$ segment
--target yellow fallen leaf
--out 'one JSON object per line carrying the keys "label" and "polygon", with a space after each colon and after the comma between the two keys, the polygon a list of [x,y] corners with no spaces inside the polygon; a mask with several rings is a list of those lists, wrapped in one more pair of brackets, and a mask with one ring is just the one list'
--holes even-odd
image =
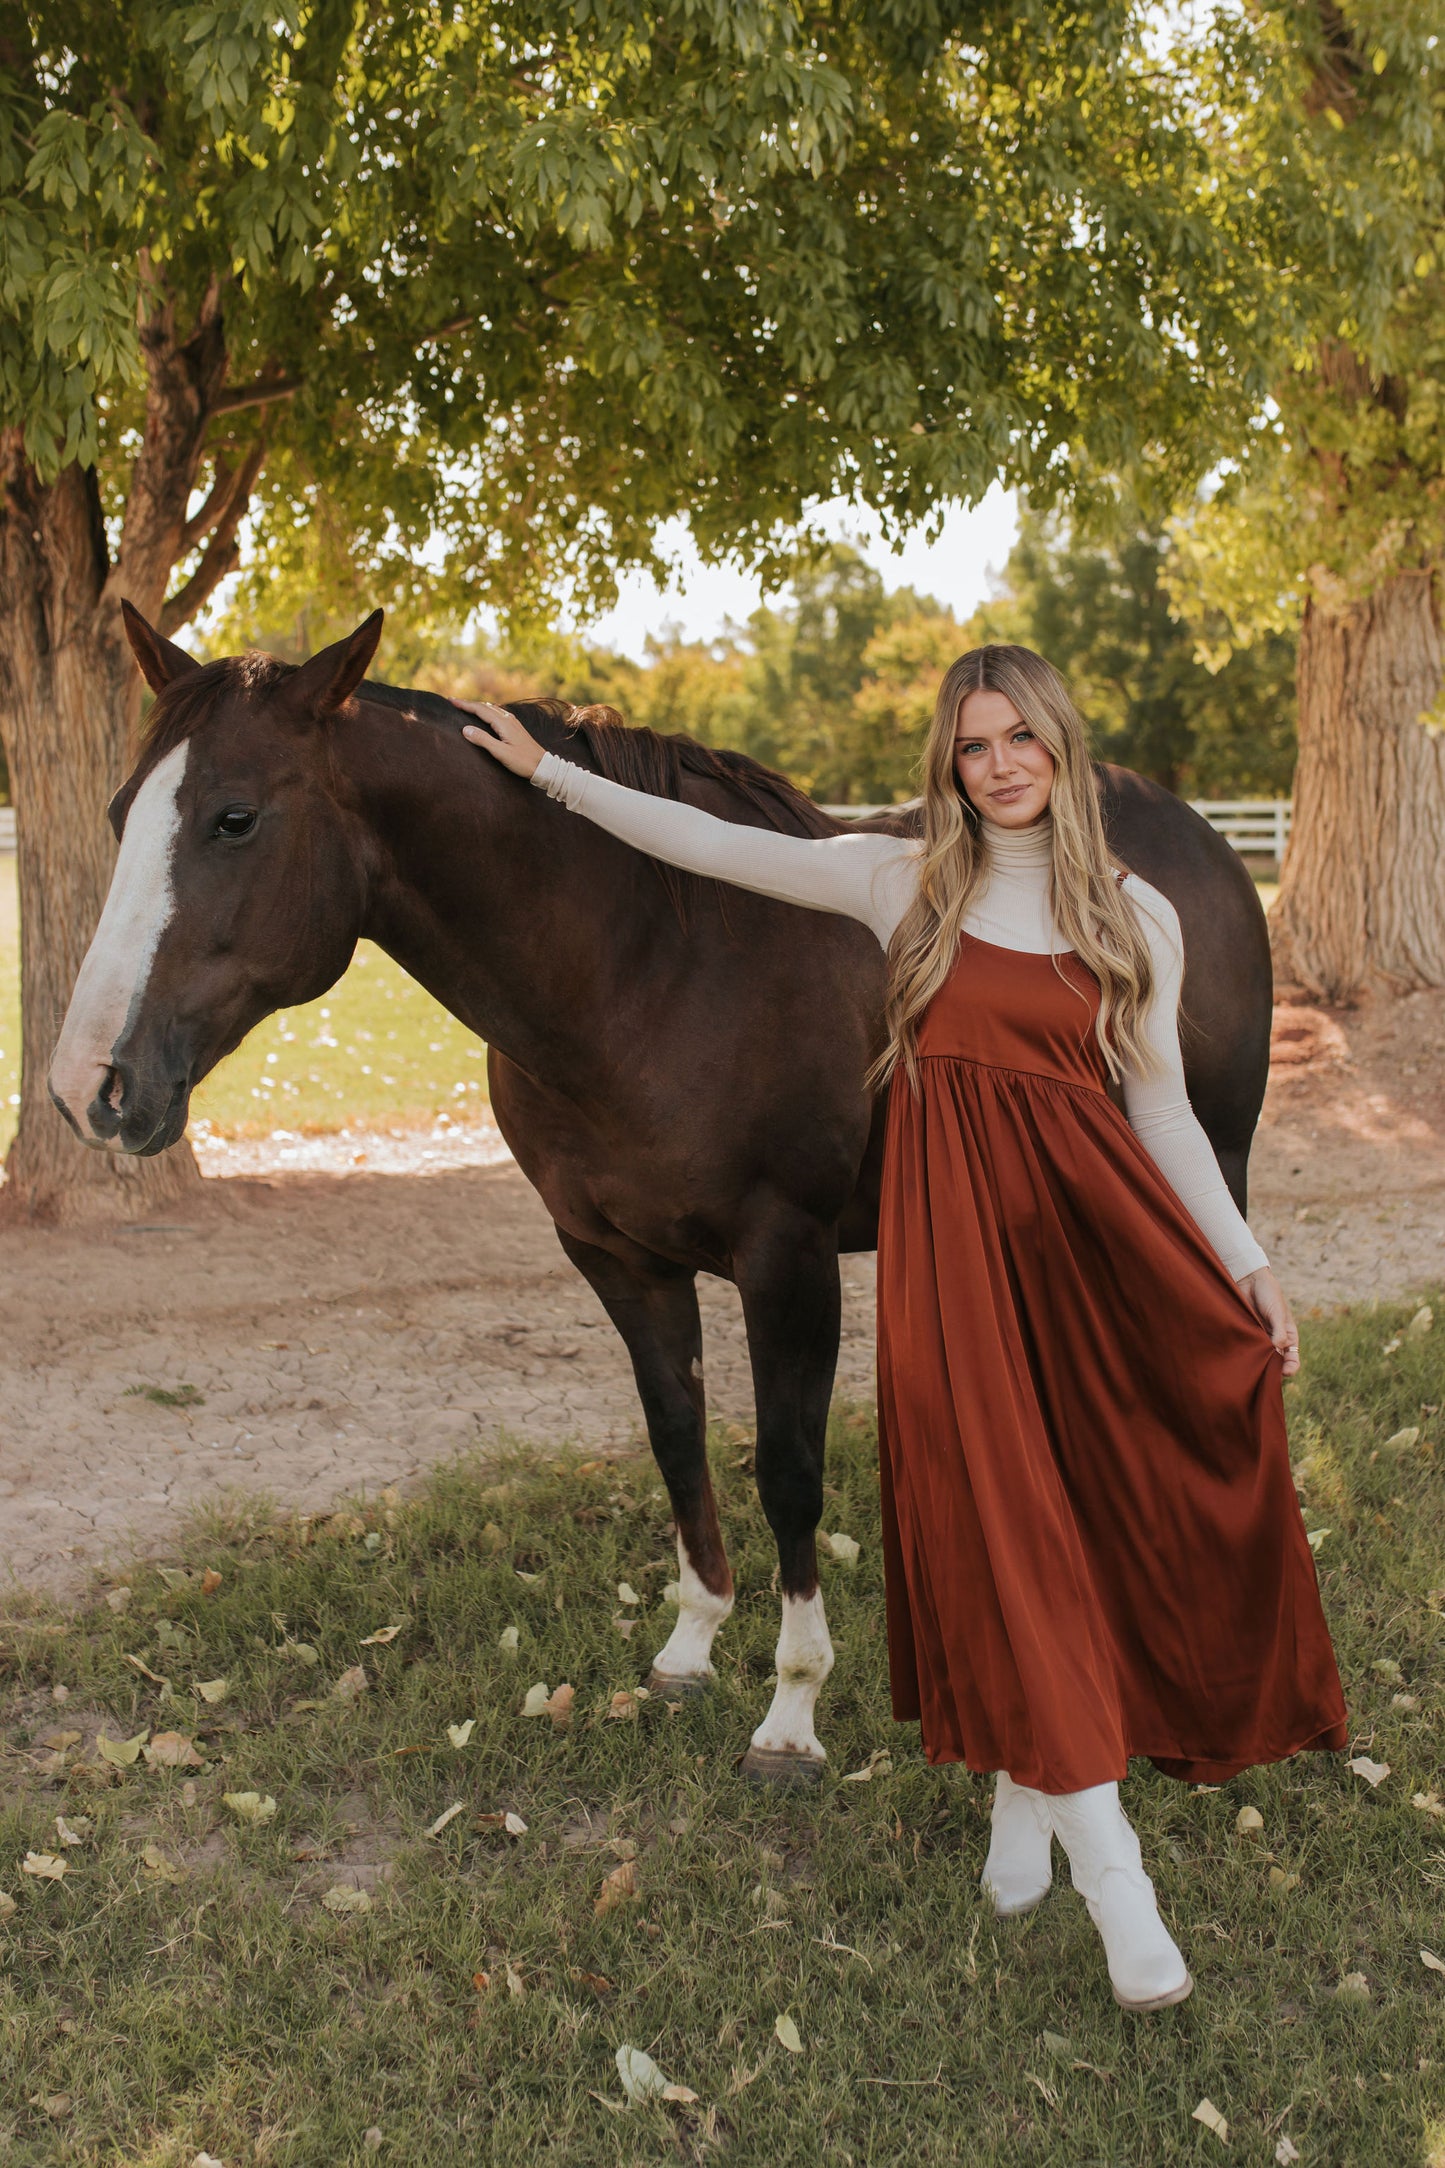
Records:
{"label": "yellow fallen leaf", "polygon": [[1264,1820],[1258,1810],[1252,1806],[1244,1806],[1236,1816],[1236,1830],[1242,1834],[1256,1834],[1264,1829]]}
{"label": "yellow fallen leaf", "polygon": [[1287,1893],[1300,1885],[1301,1878],[1298,1872],[1287,1871],[1275,1864],[1269,1868],[1269,1881],[1272,1886],[1283,1893]]}
{"label": "yellow fallen leaf", "polygon": [[131,1766],[137,1761],[142,1747],[150,1735],[148,1728],[127,1741],[114,1741],[104,1734],[97,1735],[96,1748],[103,1760],[117,1767]]}
{"label": "yellow fallen leaf", "polygon": [[15,1915],[18,1908],[16,1901],[8,1892],[0,1891],[0,1923],[6,1922]]}
{"label": "yellow fallen leaf", "polygon": [[1360,1972],[1351,1972],[1342,1979],[1335,1990],[1336,1996],[1347,2000],[1368,2001],[1372,1998],[1366,1975]]}
{"label": "yellow fallen leaf", "polygon": [[606,1714],[607,1720],[631,1720],[637,1718],[639,1702],[636,1691],[619,1690],[613,1694]]}
{"label": "yellow fallen leaf", "polygon": [[641,1599],[628,1582],[622,1581],[617,1586],[617,1597],[619,1602],[624,1605],[635,1606],[640,1605]]}
{"label": "yellow fallen leaf", "polygon": [[569,1683],[563,1683],[557,1687],[547,1701],[546,1710],[556,1730],[562,1731],[570,1726],[575,1698],[575,1688]]}
{"label": "yellow fallen leaf", "polygon": [[774,2035],[782,2046],[791,2054],[802,2054],[803,2045],[798,2028],[790,2014],[782,2013],[775,2018],[774,2027]]}
{"label": "yellow fallen leaf", "polygon": [[68,1871],[68,1862],[52,1853],[28,1851],[22,1864],[22,1873],[38,1879],[61,1880]]}
{"label": "yellow fallen leaf", "polygon": [[1301,2155],[1288,2136],[1282,2135],[1275,2148],[1274,2159],[1277,2168],[1293,2168],[1293,2164],[1298,2163]]}
{"label": "yellow fallen leaf", "polygon": [[62,1752],[79,1743],[83,1735],[80,1731],[56,1728],[47,1731],[39,1735],[38,1744],[50,1750]]}
{"label": "yellow fallen leaf", "polygon": [[505,1967],[505,1983],[510,1994],[517,1999],[523,1999],[526,1994],[526,1987],[521,1971],[509,1959],[503,1962]]}
{"label": "yellow fallen leaf", "polygon": [[1433,1309],[1427,1304],[1418,1309],[1404,1329],[1403,1339],[1419,1339],[1431,1330],[1433,1323]]}
{"label": "yellow fallen leaf", "polygon": [[464,1802],[456,1802],[443,1812],[425,1832],[430,1837],[436,1837],[459,1815],[465,1811]]}
{"label": "yellow fallen leaf", "polygon": [[205,1595],[210,1595],[216,1592],[222,1584],[222,1573],[216,1568],[206,1568],[202,1574],[200,1584],[200,1594]]}
{"label": "yellow fallen leaf", "polygon": [[544,1681],[533,1684],[527,1691],[522,1705],[521,1714],[527,1718],[540,1717],[547,1714],[550,1697],[550,1689]]}
{"label": "yellow fallen leaf", "polygon": [[93,1832],[94,1824],[90,1818],[81,1816],[68,1820],[62,1815],[56,1815],[55,1822],[58,1842],[64,1848],[77,1847],[85,1843]]}
{"label": "yellow fallen leaf", "polygon": [[1229,2142],[1229,2127],[1226,2119],[1206,2095],[1193,2110],[1191,2119],[1198,2121],[1212,2132],[1226,2146]]}
{"label": "yellow fallen leaf", "polygon": [[228,1691],[229,1683],[227,1678],[222,1677],[194,1683],[193,1690],[203,1701],[210,1705],[218,1704],[224,1699]]}
{"label": "yellow fallen leaf", "polygon": [[145,1760],[152,1767],[196,1767],[204,1765],[203,1759],[191,1738],[174,1731],[157,1732],[144,1749]]}
{"label": "yellow fallen leaf", "polygon": [[689,2087],[673,2083],[665,2085],[660,2097],[665,2101],[687,2105],[696,2104],[700,2096]]}
{"label": "yellow fallen leaf", "polygon": [[1392,1659],[1377,1659],[1371,1663],[1371,1671],[1387,1682],[1396,1685],[1402,1683],[1403,1676],[1399,1663]]}
{"label": "yellow fallen leaf", "polygon": [[167,1857],[154,1842],[149,1842],[142,1848],[141,1859],[146,1869],[167,1881],[175,1881],[181,1878],[179,1869]]}
{"label": "yellow fallen leaf", "polygon": [[373,1908],[373,1901],[369,1893],[362,1889],[344,1886],[334,1886],[325,1893],[320,1900],[323,1907],[334,1914],[360,1914],[370,1912]]}
{"label": "yellow fallen leaf", "polygon": [[449,1741],[453,1748],[460,1750],[468,1745],[475,1727],[476,1719],[468,1719],[460,1724],[448,1724],[447,1731]]}
{"label": "yellow fallen leaf", "polygon": [[362,1693],[368,1690],[370,1682],[363,1667],[359,1665],[350,1667],[341,1674],[332,1688],[332,1698],[347,1701],[354,1700]]}
{"label": "yellow fallen leaf", "polygon": [[254,1791],[223,1794],[222,1803],[241,1820],[254,1824],[260,1824],[273,1818],[277,1810],[276,1800],[271,1795],[262,1795]]}
{"label": "yellow fallen leaf", "polygon": [[863,1768],[845,1775],[841,1781],[858,1783],[871,1781],[875,1776],[891,1774],[893,1767],[891,1753],[886,1749],[875,1749],[870,1755],[869,1761]]}
{"label": "yellow fallen leaf", "polygon": [[1333,1534],[1333,1530],[1328,1527],[1307,1531],[1307,1540],[1312,1551],[1318,1551],[1325,1540]]}
{"label": "yellow fallen leaf", "polygon": [[513,1654],[517,1652],[519,1643],[519,1627],[513,1624],[506,1627],[499,1637],[498,1647],[503,1653]]}
{"label": "yellow fallen leaf", "polygon": [[1411,1806],[1435,1818],[1445,1817],[1445,1804],[1433,1790],[1429,1792],[1418,1792],[1412,1796]]}
{"label": "yellow fallen leaf", "polygon": [[105,1598],[106,1605],[118,1614],[124,1612],[131,1602],[133,1593],[130,1587],[123,1585],[109,1592]]}
{"label": "yellow fallen leaf", "polygon": [[1356,1756],[1347,1763],[1347,1767],[1362,1778],[1374,1789],[1391,1773],[1391,1766],[1387,1763],[1378,1763],[1365,1756]]}
{"label": "yellow fallen leaf", "polygon": [[502,1529],[493,1521],[488,1521],[481,1532],[481,1542],[484,1548],[495,1552],[502,1548],[506,1540]]}
{"label": "yellow fallen leaf", "polygon": [[599,1917],[636,1898],[639,1893],[638,1867],[635,1860],[626,1860],[604,1878],[601,1892],[593,1909]]}
{"label": "yellow fallen leaf", "polygon": [[1383,1451],[1405,1451],[1414,1447],[1419,1440],[1420,1426],[1408,1426],[1395,1433],[1385,1441]]}
{"label": "yellow fallen leaf", "polygon": [[1433,1951],[1422,1947],[1419,1953],[1422,1963],[1428,1969],[1438,1973],[1445,1974],[1445,1962]]}
{"label": "yellow fallen leaf", "polygon": [[840,1531],[836,1531],[824,1537],[825,1545],[833,1557],[842,1563],[855,1564],[860,1556],[860,1545],[854,1538]]}
{"label": "yellow fallen leaf", "polygon": [[138,1654],[127,1653],[123,1659],[149,1681],[159,1686],[170,1686],[169,1678],[156,1672],[149,1667]]}
{"label": "yellow fallen leaf", "polygon": [[361,1641],[360,1646],[389,1645],[404,1629],[404,1625],[392,1625],[377,1630]]}
{"label": "yellow fallen leaf", "polygon": [[630,2102],[636,2102],[663,2095],[669,2082],[653,2059],[640,2049],[624,2044],[616,2049],[615,2060],[624,2092]]}
{"label": "yellow fallen leaf", "polygon": [[515,1838],[527,1834],[528,1826],[521,1816],[510,1810],[503,1815],[503,1826],[507,1833]]}

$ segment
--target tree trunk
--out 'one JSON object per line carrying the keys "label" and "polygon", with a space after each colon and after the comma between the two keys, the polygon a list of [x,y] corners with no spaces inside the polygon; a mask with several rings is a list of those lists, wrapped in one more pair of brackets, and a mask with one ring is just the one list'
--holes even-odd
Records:
{"label": "tree trunk", "polygon": [[1299,748],[1292,836],[1271,921],[1277,975],[1331,1001],[1350,1002],[1371,988],[1394,992],[1445,985],[1445,735],[1421,720],[1439,701],[1445,660],[1432,573],[1397,574],[1366,601],[1335,612],[1310,601],[1302,625],[1298,664]]}
{"label": "tree trunk", "polygon": [[0,1217],[52,1221],[144,1215],[196,1192],[201,1178],[187,1142],[151,1160],[130,1159],[85,1149],[49,1101],[45,1076],[70,993],[105,900],[116,853],[104,810],[133,758],[141,684],[122,634],[117,599],[107,591],[107,552],[95,477],[73,465],[42,488],[15,431],[0,436],[0,717],[17,820],[22,992],[22,1080],[19,1130],[8,1157]]}

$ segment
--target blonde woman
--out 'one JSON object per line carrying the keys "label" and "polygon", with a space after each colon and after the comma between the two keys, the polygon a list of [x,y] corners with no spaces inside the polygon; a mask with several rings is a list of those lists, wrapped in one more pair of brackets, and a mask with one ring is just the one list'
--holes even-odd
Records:
{"label": "blonde woman", "polygon": [[696,808],[634,792],[543,752],[507,711],[484,705],[465,734],[505,766],[651,856],[785,900],[854,917],[869,925],[889,956],[888,1043],[876,1076],[891,1086],[878,1243],[878,1386],[890,1660],[895,1714],[920,1718],[928,1759],[998,1772],[984,1886],[1000,1916],[1027,1912],[1048,1892],[1055,1835],[1102,1939],[1115,1996],[1140,2011],[1182,2001],[1194,1983],[1162,1920],[1117,1788],[1134,1753],[1182,1780],[1218,1782],[1248,1766],[1346,1742],[1344,1702],[1289,1466],[1280,1380],[1298,1368],[1296,1331],[1278,1281],[1232,1200],[1186,1097],[1176,1023],[1182,964],[1178,919],[1165,897],[1110,860],[1082,725],[1059,674],[1028,649],[994,645],[965,654],[945,675],[923,759],[923,836],[801,839],[719,821]]}

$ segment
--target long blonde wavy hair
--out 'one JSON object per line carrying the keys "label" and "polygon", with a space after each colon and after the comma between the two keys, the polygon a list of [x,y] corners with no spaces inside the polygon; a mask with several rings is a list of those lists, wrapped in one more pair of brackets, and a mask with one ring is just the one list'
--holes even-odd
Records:
{"label": "long blonde wavy hair", "polygon": [[901,1062],[913,1090],[919,1087],[917,1032],[921,1016],[948,977],[959,952],[965,916],[988,879],[981,819],[955,778],[955,738],[961,705],[975,690],[995,690],[1008,699],[1053,759],[1051,898],[1054,922],[1064,942],[1094,974],[1102,990],[1096,1033],[1110,1076],[1117,1082],[1126,1071],[1146,1075],[1157,1069],[1157,1059],[1144,1037],[1143,1024],[1152,991],[1151,957],[1142,933],[1118,885],[1119,866],[1106,843],[1084,725],[1059,674],[1042,656],[1022,646],[998,644],[971,650],[952,664],[942,681],[921,762],[924,842],[917,895],[890,943],[886,1047],[870,1073],[869,1084],[881,1085]]}

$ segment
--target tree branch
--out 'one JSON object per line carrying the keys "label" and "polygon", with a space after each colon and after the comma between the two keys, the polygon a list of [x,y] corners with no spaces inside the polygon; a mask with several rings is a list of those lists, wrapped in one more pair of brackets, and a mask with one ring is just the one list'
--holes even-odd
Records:
{"label": "tree branch", "polygon": [[274,403],[291,397],[300,389],[303,379],[273,377],[254,380],[251,384],[222,389],[210,402],[208,413],[213,415],[228,414]]}
{"label": "tree branch", "polygon": [[262,437],[248,449],[231,482],[225,508],[217,515],[212,536],[194,572],[179,590],[164,603],[158,627],[167,638],[182,628],[197,614],[224,578],[237,567],[240,553],[237,533],[268,449]]}
{"label": "tree branch", "polygon": [[180,555],[184,555],[197,546],[224,516],[230,504],[238,478],[238,470],[233,469],[222,453],[216,453],[213,485],[202,505],[195,515],[187,520],[182,530]]}

